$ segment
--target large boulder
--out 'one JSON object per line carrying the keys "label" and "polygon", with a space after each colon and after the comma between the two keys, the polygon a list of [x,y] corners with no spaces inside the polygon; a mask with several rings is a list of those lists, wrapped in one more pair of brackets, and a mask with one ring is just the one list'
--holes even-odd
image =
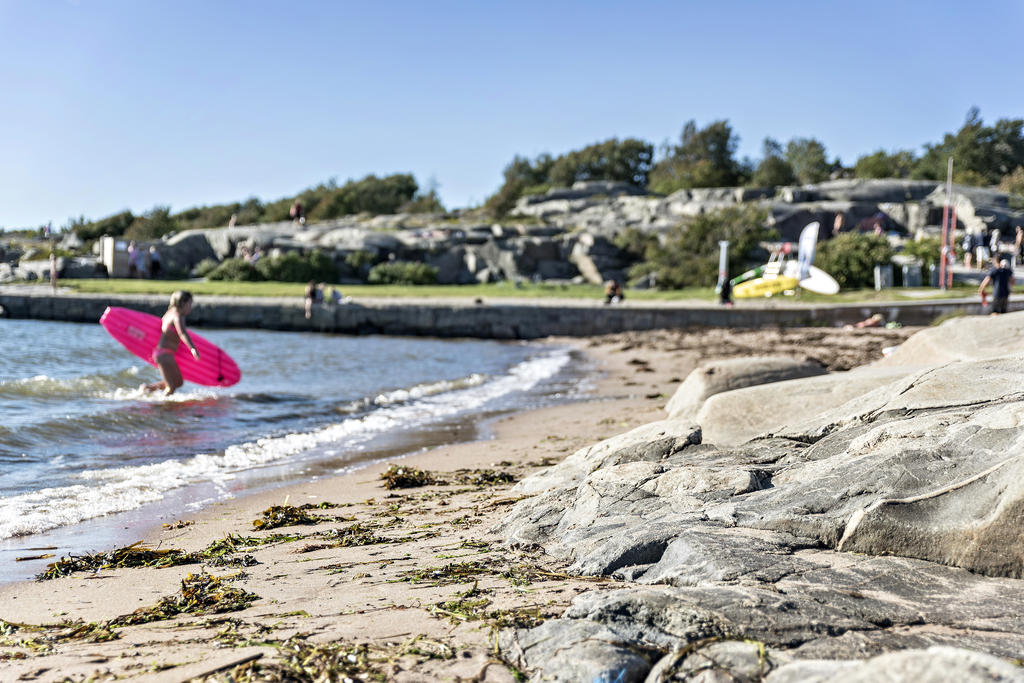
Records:
{"label": "large boulder", "polygon": [[782,356],[763,356],[750,358],[737,358],[705,361],[692,371],[678,388],[666,406],[670,418],[693,419],[707,398],[726,391],[776,382],[825,374],[826,370],[819,362]]}
{"label": "large boulder", "polygon": [[1003,315],[986,317],[978,316],[964,316],[948,320],[940,326],[928,328],[916,333],[895,349],[889,356],[877,364],[883,366],[918,365],[922,363],[937,365],[959,360],[980,360],[1010,355],[1024,355],[1024,312],[1016,312]]}
{"label": "large boulder", "polygon": [[821,412],[842,405],[851,399],[888,384],[910,373],[910,369],[903,366],[870,366],[843,372],[748,387],[712,395],[705,400],[693,419],[702,429],[704,442],[720,445],[736,445],[763,434],[780,428],[784,424],[812,419]]}
{"label": "large boulder", "polygon": [[219,256],[210,243],[206,235],[206,231],[185,231],[170,238],[165,242],[157,247],[160,253],[162,266],[167,273],[188,273],[199,263],[206,259],[219,260]]}

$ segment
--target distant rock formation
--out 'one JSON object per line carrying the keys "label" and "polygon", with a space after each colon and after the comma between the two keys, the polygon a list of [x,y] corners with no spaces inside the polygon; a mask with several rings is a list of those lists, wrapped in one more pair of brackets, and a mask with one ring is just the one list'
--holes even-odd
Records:
{"label": "distant rock formation", "polygon": [[[223,260],[237,255],[243,245],[271,254],[288,251],[324,250],[343,266],[348,253],[369,252],[375,258],[425,262],[438,268],[438,281],[444,285],[509,280],[572,280],[599,283],[612,279],[623,281],[632,258],[614,245],[614,238],[628,228],[661,233],[694,217],[725,207],[751,202],[764,208],[781,239],[795,242],[804,226],[815,220],[823,226],[819,239],[829,238],[838,215],[844,230],[871,229],[875,223],[910,236],[937,234],[945,198],[945,186],[932,181],[890,180],[837,180],[800,187],[754,188],[701,188],[681,190],[667,196],[648,196],[633,185],[601,181],[584,182],[519,199],[507,220],[497,224],[484,223],[470,212],[458,217],[422,214],[354,216],[312,224],[285,222],[185,231],[157,244],[169,273],[186,274],[205,259]],[[1024,224],[1024,212],[1012,209],[1007,194],[987,189],[955,186],[953,198],[960,228],[980,233],[995,227],[1011,242],[1016,224]],[[366,274],[344,269],[346,281],[359,282]]]}

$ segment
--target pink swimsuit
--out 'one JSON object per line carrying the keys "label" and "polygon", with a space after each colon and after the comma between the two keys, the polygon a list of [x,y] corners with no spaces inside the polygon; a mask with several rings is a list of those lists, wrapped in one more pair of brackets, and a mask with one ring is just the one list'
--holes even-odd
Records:
{"label": "pink swimsuit", "polygon": [[164,354],[168,354],[173,357],[176,353],[172,350],[157,346],[152,353],[152,358],[155,363],[159,364],[159,357]]}

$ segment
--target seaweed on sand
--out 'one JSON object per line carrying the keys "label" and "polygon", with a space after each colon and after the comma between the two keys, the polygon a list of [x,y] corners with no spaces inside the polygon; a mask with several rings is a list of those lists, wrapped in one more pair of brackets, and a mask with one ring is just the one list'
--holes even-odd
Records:
{"label": "seaweed on sand", "polygon": [[436,484],[446,483],[431,472],[405,466],[391,465],[379,476],[385,483],[385,488],[391,490],[405,488],[412,488]]}
{"label": "seaweed on sand", "polygon": [[459,485],[480,487],[514,483],[516,479],[511,473],[489,469],[461,469],[454,472],[448,477],[442,477],[438,473],[406,466],[392,465],[379,476],[384,482],[384,487],[389,490],[407,488],[412,488],[433,485]]}
{"label": "seaweed on sand", "polygon": [[[0,619],[0,646],[19,647],[39,652],[49,651],[56,644],[73,641],[86,642],[101,642],[113,640],[119,637],[108,622],[63,621],[59,623],[38,625],[9,622]],[[1,659],[21,658],[18,653],[7,653]],[[28,636],[29,633],[38,635]],[[15,637],[16,634],[23,637]]]}
{"label": "seaweed on sand", "polygon": [[40,581],[67,576],[77,571],[96,571],[102,569],[133,567],[154,567],[159,568],[198,563],[201,559],[194,553],[187,553],[178,549],[154,549],[142,547],[142,541],[106,552],[79,556],[70,555],[48,565],[47,569],[35,577]]}
{"label": "seaweed on sand", "polygon": [[108,623],[117,626],[134,625],[173,618],[180,614],[191,614],[202,615],[241,610],[249,607],[259,596],[225,584],[225,577],[217,577],[204,572],[199,574],[189,574],[182,580],[180,593],[162,598],[154,607],[141,608],[128,615],[118,617]]}
{"label": "seaweed on sand", "polygon": [[511,484],[517,481],[515,476],[508,472],[504,471],[497,471],[490,469],[477,469],[467,470],[456,470],[452,479],[453,483],[474,486],[492,486],[506,484]]}
{"label": "seaweed on sand", "polygon": [[455,655],[453,648],[443,643],[418,636],[402,644],[372,645],[363,643],[356,645],[335,642],[325,643],[310,642],[301,634],[284,641],[267,643],[278,648],[278,657],[268,662],[266,658],[245,663],[221,674],[203,679],[209,681],[223,681],[233,683],[332,683],[346,681],[391,681],[402,671],[400,658],[411,656],[439,659],[452,659]]}
{"label": "seaweed on sand", "polygon": [[297,540],[302,537],[297,534],[275,534],[263,537],[249,536],[242,536],[235,534],[229,534],[223,538],[212,542],[203,550],[199,554],[206,559],[217,559],[237,552],[242,548],[249,548],[279,542],[288,542]]}
{"label": "seaweed on sand", "polygon": [[253,529],[258,530],[267,530],[280,527],[302,525],[315,525],[331,519],[309,514],[309,510],[320,509],[329,509],[337,506],[336,504],[324,502],[319,504],[307,504],[296,506],[285,504],[272,506],[263,511],[261,518],[253,521]]}

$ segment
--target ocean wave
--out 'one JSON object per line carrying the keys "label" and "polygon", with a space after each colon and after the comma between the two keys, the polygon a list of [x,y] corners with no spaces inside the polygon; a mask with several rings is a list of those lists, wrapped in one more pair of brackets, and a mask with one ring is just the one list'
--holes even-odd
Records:
{"label": "ocean wave", "polygon": [[8,397],[15,398],[62,398],[88,396],[95,397],[103,397],[111,392],[110,385],[130,385],[138,382],[139,368],[134,367],[111,374],[97,374],[68,378],[59,378],[42,375],[0,382],[0,398]]}
{"label": "ocean wave", "polygon": [[167,491],[198,482],[223,480],[238,472],[272,464],[305,453],[354,451],[373,438],[392,430],[414,428],[463,414],[471,414],[504,397],[531,390],[541,382],[554,376],[568,364],[570,357],[567,349],[554,349],[513,366],[506,374],[495,377],[476,375],[450,382],[436,382],[379,395],[373,399],[373,410],[312,431],[265,438],[229,446],[220,454],[203,453],[179,460],[165,460],[158,463],[84,471],[75,477],[82,483],[25,493],[0,500],[0,539],[40,532],[95,517],[130,510],[161,499]]}

